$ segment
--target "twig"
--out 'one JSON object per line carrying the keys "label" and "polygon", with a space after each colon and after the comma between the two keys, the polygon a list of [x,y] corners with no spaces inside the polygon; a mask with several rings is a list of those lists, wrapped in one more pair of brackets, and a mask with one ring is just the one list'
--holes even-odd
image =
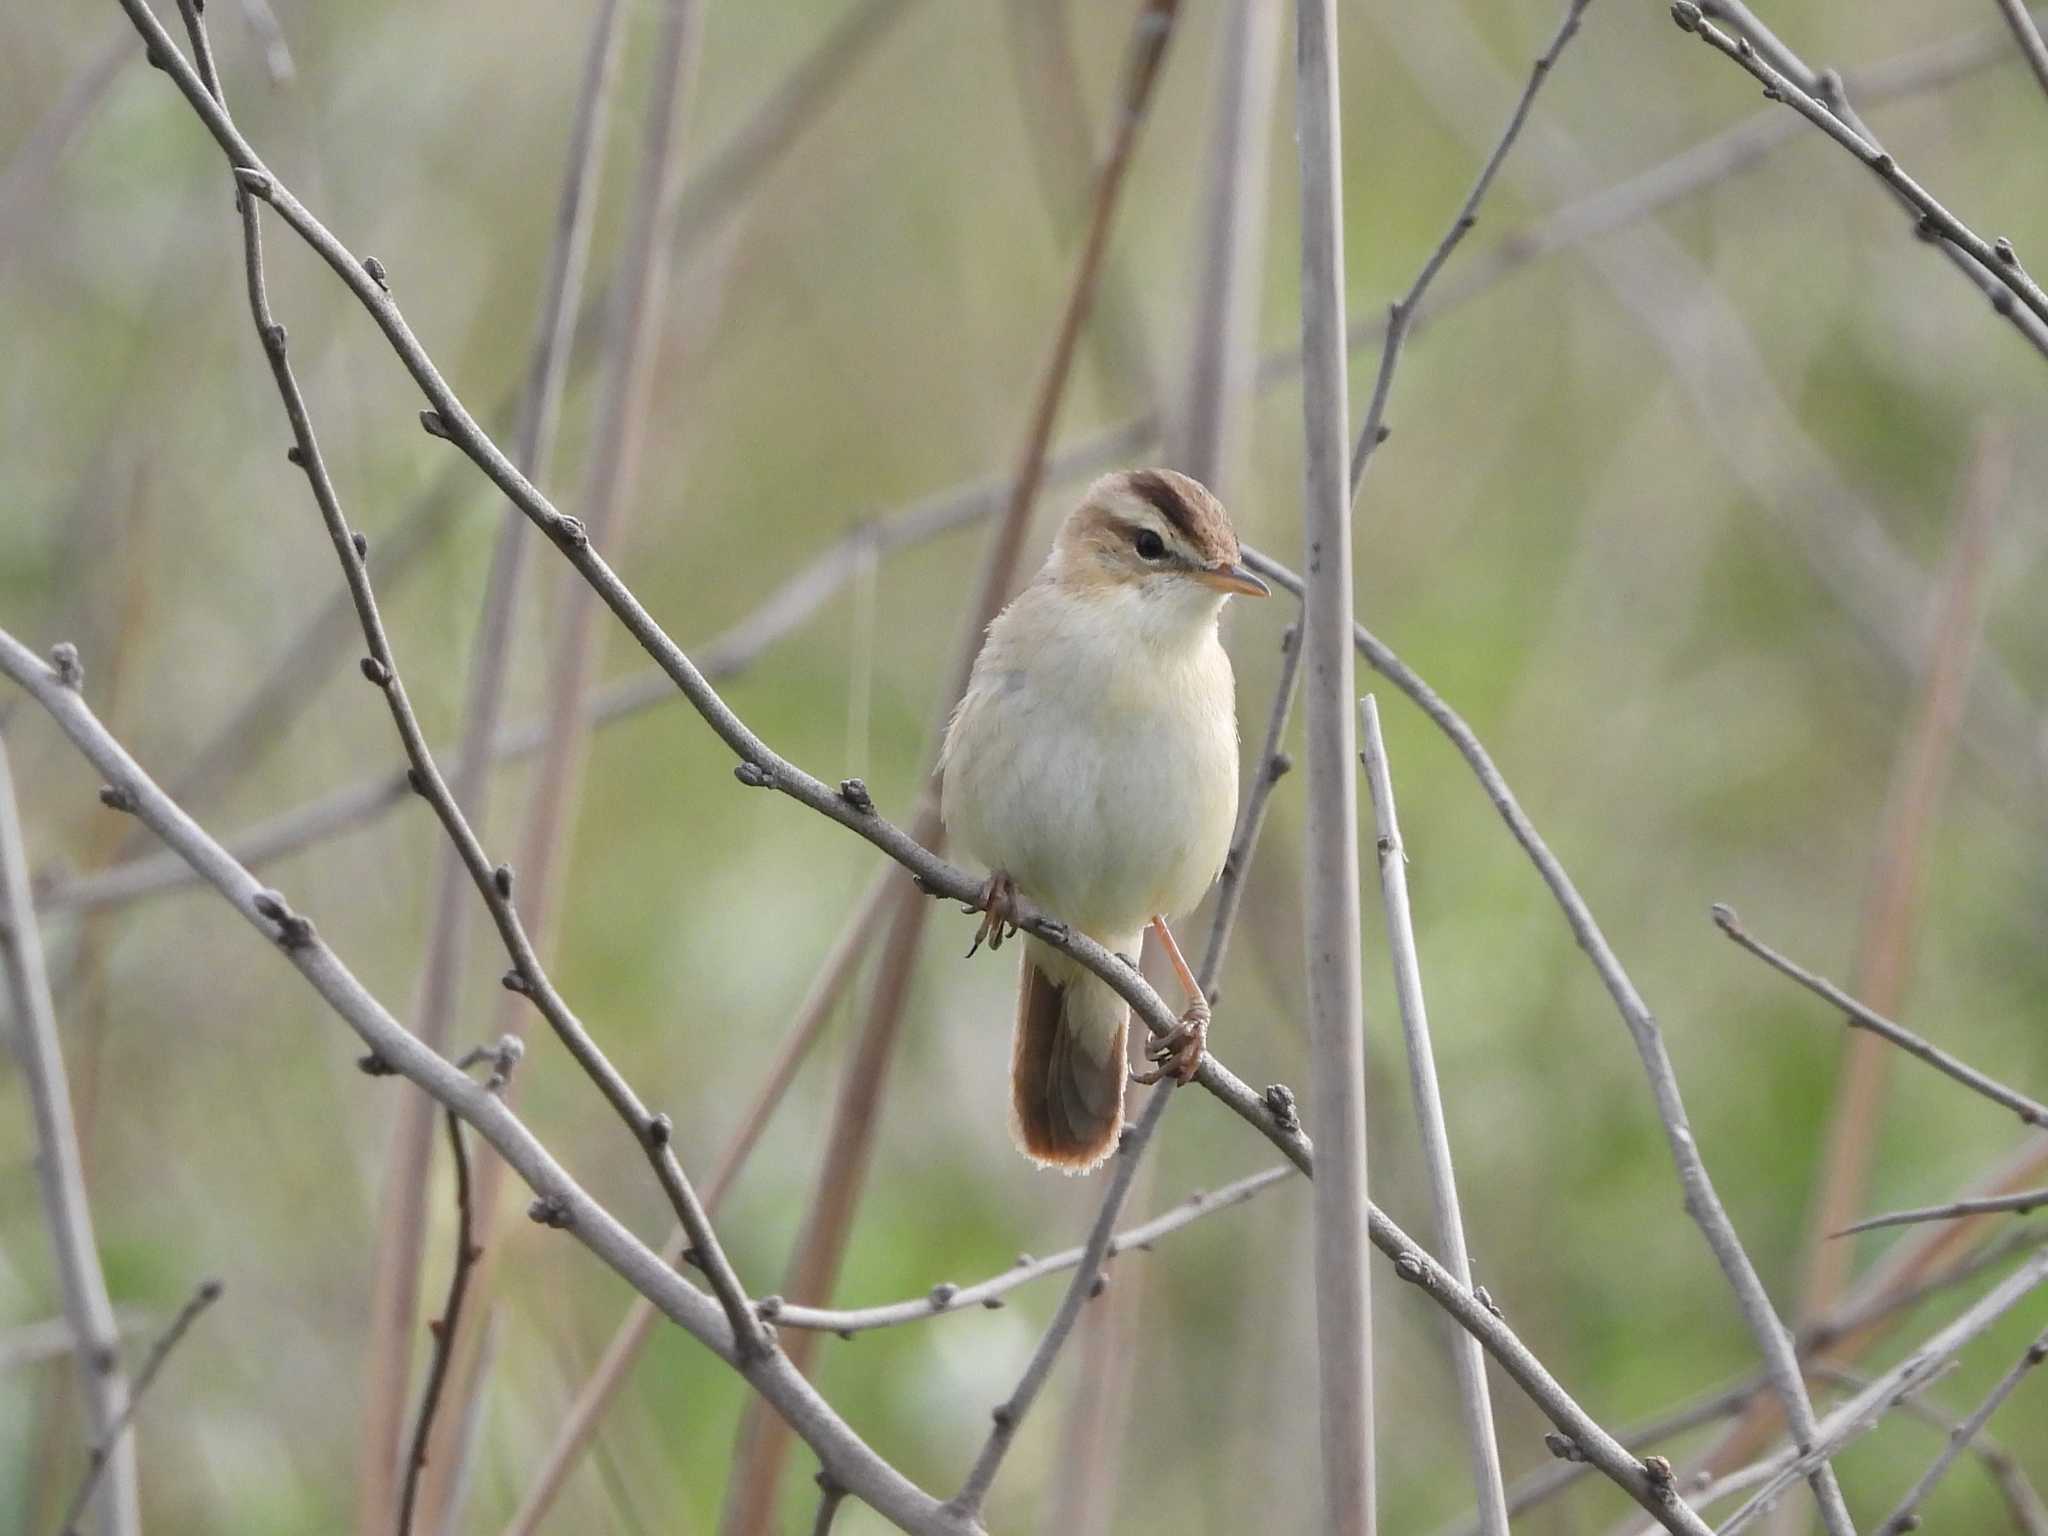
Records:
{"label": "twig", "polygon": [[143,1399],[168,1357],[200,1314],[222,1295],[223,1285],[217,1278],[202,1281],[161,1335],[154,1341],[117,1416],[106,1435],[90,1450],[87,1470],[73,1494],[59,1528],[63,1536],[76,1536],[77,1525],[98,1483],[123,1443]]}
{"label": "twig", "polygon": [[[1399,828],[1388,760],[1374,697],[1368,694],[1360,703],[1361,757],[1377,824],[1377,851],[1393,974],[1409,1062],[1410,1083],[1427,1166],[1438,1244],[1445,1266],[1461,1285],[1472,1286],[1471,1270],[1457,1193],[1452,1153],[1434,1059],[1406,881],[1407,856]],[[1477,1340],[1460,1332],[1451,1341],[1484,1536],[1508,1536],[1508,1512],[1483,1356]]]}
{"label": "twig", "polygon": [[2000,1083],[1862,1004],[1823,978],[1801,966],[1749,934],[1731,907],[1717,903],[1711,910],[1716,925],[1738,945],[1843,1012],[1849,1027],[1869,1030],[1962,1085],[2018,1115],[2022,1122],[2035,1127],[2048,1127],[2048,1107]]}
{"label": "twig", "polygon": [[[1742,0],[1700,0],[1700,11],[1734,31],[1809,96],[1824,103],[1827,110],[1872,148],[1882,150],[1876,134],[1857,112],[1837,72],[1812,68],[1762,23]],[[1987,270],[1965,250],[1927,229],[1921,212],[1909,197],[1887,184],[1887,190],[1920,237],[1927,240],[2039,352],[2048,358],[2048,325],[2023,308],[2015,307],[1999,276]],[[1766,96],[1776,99],[1767,86]]]}
{"label": "twig", "polygon": [[[371,1322],[362,1439],[358,1463],[358,1523],[364,1536],[383,1531],[388,1522],[421,1279],[432,1104],[410,1096],[399,1108],[386,1170],[373,1263]],[[602,153],[619,49],[619,0],[602,0],[593,20],[575,109],[515,445],[516,462],[536,482],[547,478],[572,344],[576,295],[582,287],[601,178]],[[498,734],[530,529],[515,512],[504,519],[495,543],[474,642],[458,760],[448,769],[451,794],[474,825],[486,820],[491,764],[488,751]],[[468,874],[454,844],[443,842],[436,866],[427,952],[419,987],[415,1029],[429,1046],[445,1052],[467,956],[470,919]],[[429,1448],[421,1438],[405,1474],[409,1507]],[[445,1379],[453,1332],[436,1338],[436,1384]],[[410,1515],[402,1517],[401,1536],[411,1529]]]}
{"label": "twig", "polygon": [[1820,1364],[1839,1365],[1873,1337],[1878,1327],[1932,1296],[1966,1283],[2011,1258],[2048,1244],[2048,1227],[2019,1225],[1941,1270],[1919,1255],[1940,1250],[1940,1243],[1901,1244],[1899,1249],[1918,1249],[1902,1262],[1881,1264],[1868,1271],[1854,1291],[1826,1316],[1801,1331],[1798,1341],[1803,1355],[1813,1355]]}
{"label": "twig", "polygon": [[965,1481],[948,1506],[968,1516],[978,1516],[989,1489],[1023,1419],[1035,1401],[1078,1317],[1083,1304],[1096,1292],[1103,1265],[1109,1253],[1115,1223],[1146,1148],[1175,1092],[1173,1085],[1155,1089],[1135,1126],[1125,1133],[1114,1170],[1069,1285],[1014,1390],[993,1412],[993,1427]]}
{"label": "twig", "polygon": [[[1640,1423],[1616,1431],[1618,1440],[1631,1447],[1645,1447],[1713,1422],[1736,1411],[1769,1386],[1761,1372],[1710,1391]],[[1555,1460],[1511,1484],[1506,1491],[1506,1505],[1509,1516],[1521,1515],[1569,1488],[1593,1469],[1583,1460]],[[1481,1516],[1477,1512],[1440,1531],[1437,1536],[1482,1536]]]}
{"label": "twig", "polygon": [[1351,455],[1349,492],[1355,502],[1370,458],[1386,434],[1385,415],[1394,373],[1398,366],[1404,341],[1428,288],[1477,221],[1478,210],[1498,172],[1519,137],[1536,98],[1563,51],[1579,29],[1582,15],[1591,0],[1567,0],[1564,14],[1548,46],[1537,58],[1505,127],[1443,237],[1425,261],[1404,296],[1388,307],[1377,373],[1367,413]]}
{"label": "twig", "polygon": [[1920,1522],[1914,1511],[1923,1503],[1959,1455],[1972,1444],[1988,1422],[2026,1374],[2048,1357],[2048,1330],[2035,1339],[1969,1417],[1953,1429],[1948,1442],[1924,1474],[1874,1532],[1872,1536],[1896,1536],[1919,1527]]}
{"label": "twig", "polygon": [[1795,1455],[1780,1456],[1772,1461],[1770,1476],[1750,1499],[1717,1529],[1717,1536],[1733,1536],[1768,1509],[1787,1486],[1830,1458],[1873,1425],[1899,1399],[1919,1389],[1947,1366],[1957,1353],[2048,1278],[2048,1249],[2043,1249],[1948,1325],[1848,1402],[1828,1413],[1812,1439]]}
{"label": "twig", "polygon": [[[737,1125],[703,1191],[707,1213],[714,1215],[826,1024],[865,952],[870,922],[893,883],[885,864],[853,907],[798,1008],[788,1034],[752,1104]],[[658,1314],[647,1298],[637,1296],[567,1411],[504,1536],[531,1536],[545,1517],[649,1338]],[[662,1251],[665,1260],[679,1262],[688,1237],[677,1227]]]}
{"label": "twig", "polygon": [[429,1324],[435,1347],[407,1459],[397,1527],[398,1536],[412,1536],[421,1475],[428,1464],[429,1443],[446,1380],[469,1282],[481,1250],[474,1244],[470,1164],[458,1117],[451,1111],[444,1111],[454,1173],[457,1216],[455,1251],[447,1295],[440,1317]]}
{"label": "twig", "polygon": [[1319,1145],[1312,1214],[1324,1527],[1329,1536],[1372,1536],[1376,1529],[1370,1286],[1364,1231],[1368,1189],[1356,794],[1352,630],[1353,580],[1348,485],[1341,130],[1336,0],[1297,0],[1296,132],[1301,178],[1301,324],[1303,365],[1305,593],[1302,625],[1306,734],[1305,917],[1312,1113]]}
{"label": "twig", "polygon": [[[1009,1292],[1046,1276],[1072,1269],[1083,1262],[1088,1251],[1085,1244],[1043,1257],[1023,1259],[999,1275],[966,1287],[941,1282],[923,1296],[895,1303],[855,1309],[836,1310],[792,1305],[772,1296],[756,1303],[764,1316],[778,1327],[833,1332],[843,1337],[981,1308],[995,1309]],[[1298,1172],[1291,1164],[1271,1167],[1210,1192],[1198,1192],[1152,1220],[1112,1234],[1106,1246],[1105,1259],[1135,1249],[1149,1249],[1155,1242],[1213,1213],[1236,1206]]]}
{"label": "twig", "polygon": [[[1989,243],[1963,223],[1897,164],[1896,160],[1764,57],[1762,50],[1745,37],[1732,36],[1708,20],[1695,0],[1675,0],[1671,11],[1675,22],[1739,65],[1765,86],[1767,97],[1784,102],[1855,156],[1890,190],[1920,214],[1922,234],[1943,239],[1971,257],[1984,272],[2011,293],[2002,302],[1994,296],[1994,310],[2010,318],[2015,298],[2038,322],[2048,323],[2048,296],[2026,272],[2008,239]],[[2023,325],[2022,335],[2033,336]]]}
{"label": "twig", "polygon": [[[1997,1487],[2019,1536],[2048,1536],[2048,1510],[2009,1449],[1980,1428],[1969,1437],[1969,1447]],[[1905,1415],[1937,1429],[1950,1438],[1961,1434],[1965,1427],[1956,1414],[1942,1409],[1930,1400],[1930,1392],[1924,1391],[1900,1398],[1895,1406]],[[1864,1390],[1869,1384],[1869,1378],[1839,1367],[1817,1367],[1816,1374],[1854,1390]]]}
{"label": "twig", "polygon": [[[0,965],[4,965],[12,1027],[8,1037],[31,1112],[37,1185],[53,1251],[64,1317],[79,1369],[84,1426],[88,1442],[102,1449],[96,1462],[111,1462],[109,1489],[98,1524],[103,1536],[134,1536],[142,1530],[134,1446],[117,1431],[133,1398],[120,1356],[120,1334],[97,1249],[71,1095],[39,931],[29,892],[28,859],[8,753],[0,740]],[[107,1468],[95,1465],[93,1481]]]}
{"label": "twig", "polygon": [[845,1497],[845,1491],[820,1473],[817,1480],[820,1490],[819,1503],[813,1519],[811,1536],[829,1536],[839,1508]]}
{"label": "twig", "polygon": [[2008,1212],[2025,1214],[2048,1204],[2048,1187],[2007,1196],[1978,1199],[1961,1199],[1942,1205],[1902,1210],[1868,1218],[1845,1227],[1830,1235],[1840,1237],[1902,1225],[1951,1220],[1969,1216]]}
{"label": "twig", "polygon": [[2044,92],[2048,92],[2048,46],[2033,16],[2021,0],[1998,0],[1999,6],[2028,65]]}

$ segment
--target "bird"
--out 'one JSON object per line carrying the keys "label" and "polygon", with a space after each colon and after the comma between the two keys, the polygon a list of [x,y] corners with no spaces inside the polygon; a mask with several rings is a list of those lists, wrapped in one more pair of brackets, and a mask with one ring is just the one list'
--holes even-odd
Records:
{"label": "bird", "polygon": [[[942,820],[952,841],[990,871],[973,910],[984,914],[975,942],[996,949],[1013,930],[1017,896],[1134,964],[1147,927],[1156,932],[1190,1002],[1177,1027],[1147,1048],[1153,1068],[1136,1081],[1192,1080],[1204,1054],[1210,1009],[1166,922],[1194,906],[1224,866],[1237,818],[1239,748],[1233,672],[1219,636],[1220,613],[1230,595],[1269,596],[1268,586],[1247,568],[1231,518],[1218,498],[1195,479],[1164,468],[1114,472],[1097,480],[1065,519],[1038,574],[990,624],[946,733],[939,761]],[[1101,1164],[1118,1143],[1123,1117],[1129,1006],[1109,984],[1053,945],[1025,936],[1012,1043],[1011,1131],[1022,1153],[1037,1165],[1083,1174]]]}

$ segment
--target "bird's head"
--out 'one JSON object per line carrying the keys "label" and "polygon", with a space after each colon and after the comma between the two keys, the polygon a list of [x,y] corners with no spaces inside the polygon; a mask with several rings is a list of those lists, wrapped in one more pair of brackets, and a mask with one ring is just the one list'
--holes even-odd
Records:
{"label": "bird's head", "polygon": [[1166,469],[1140,469],[1109,474],[1096,481],[1062,526],[1055,541],[1050,567],[1054,580],[1077,594],[1138,600],[1164,618],[1171,614],[1212,621],[1224,598],[1232,594],[1266,596],[1271,589],[1243,565],[1241,546],[1226,509],[1208,489],[1190,477]]}

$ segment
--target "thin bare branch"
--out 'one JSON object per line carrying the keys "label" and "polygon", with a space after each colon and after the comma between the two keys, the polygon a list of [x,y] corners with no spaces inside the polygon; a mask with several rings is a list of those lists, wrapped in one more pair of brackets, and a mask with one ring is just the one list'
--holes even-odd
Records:
{"label": "thin bare branch", "polygon": [[1369,1268],[1366,1261],[1367,1155],[1354,727],[1353,582],[1347,446],[1349,419],[1345,346],[1341,128],[1336,0],[1297,0],[1296,126],[1301,186],[1301,323],[1303,367],[1305,592],[1302,628],[1306,732],[1305,909],[1312,1114],[1320,1146],[1312,1209],[1324,1529],[1331,1536],[1372,1536],[1377,1529]]}
{"label": "thin bare branch", "polygon": [[1921,1388],[1942,1371],[1963,1347],[1996,1322],[2048,1278],[2048,1249],[2042,1250],[1948,1325],[1842,1406],[1831,1410],[1796,1455],[1784,1454],[1770,1461],[1770,1473],[1756,1493],[1717,1529],[1717,1536],[1733,1536],[1772,1506],[1784,1489],[1836,1454],[1877,1422],[1899,1399]]}
{"label": "thin bare branch", "polygon": [[2006,1086],[1867,1007],[1830,982],[1803,967],[1749,934],[1731,907],[1716,903],[1712,910],[1715,923],[1735,943],[1841,1011],[1849,1027],[1869,1030],[1945,1075],[2014,1113],[2029,1126],[2048,1127],[2048,1107]]}
{"label": "thin bare branch", "polygon": [[107,1467],[116,1460],[123,1447],[132,1443],[129,1431],[142,1401],[169,1356],[199,1315],[221,1296],[224,1287],[216,1278],[203,1280],[160,1336],[154,1341],[117,1416],[106,1436],[91,1448],[87,1470],[74,1492],[58,1530],[65,1536],[77,1536],[78,1523]]}
{"label": "thin bare branch", "polygon": [[2044,92],[2048,92],[2048,46],[2034,17],[2021,0],[1998,0],[1999,6],[2028,65]]}
{"label": "thin bare branch", "polygon": [[[1407,889],[1405,845],[1400,832],[1388,761],[1375,699],[1369,694],[1360,702],[1361,756],[1377,827],[1377,851],[1392,968],[1408,1057],[1411,1089],[1423,1143],[1439,1249],[1446,1267],[1462,1286],[1472,1286],[1471,1268],[1457,1193],[1452,1153],[1435,1063]],[[1508,1536],[1508,1513],[1482,1349],[1470,1334],[1454,1333],[1451,1344],[1484,1536]]]}
{"label": "thin bare branch", "polygon": [[1563,50],[1579,30],[1582,15],[1591,0],[1567,0],[1564,14],[1549,44],[1536,60],[1505,127],[1443,237],[1428,256],[1404,296],[1389,306],[1376,378],[1367,413],[1351,455],[1349,489],[1355,502],[1370,458],[1386,434],[1385,415],[1393,378],[1407,333],[1432,282],[1477,221],[1479,207],[1519,136],[1537,97]]}
{"label": "thin bare branch", "polygon": [[[1675,23],[1733,61],[1764,85],[1768,97],[1785,103],[1853,155],[1894,194],[1918,213],[1923,236],[1940,238],[1969,256],[1986,275],[2009,291],[2010,298],[1993,297],[1994,311],[2011,318],[2016,300],[2039,325],[2048,325],[2048,293],[2026,272],[2009,240],[1987,241],[1956,217],[1876,143],[1764,55],[1769,50],[1783,61],[1797,59],[1780,44],[1772,50],[1753,44],[1749,36],[1734,36],[1712,23],[1694,0],[1674,0],[1672,12]],[[2038,343],[2036,330],[2020,324],[2021,334]],[[1730,7],[1717,3],[1717,12]]]}
{"label": "thin bare branch", "polygon": [[[831,1332],[848,1338],[855,1334],[983,1308],[995,1310],[1008,1293],[1043,1277],[1073,1269],[1084,1261],[1087,1252],[1085,1244],[1043,1257],[1023,1259],[999,1275],[966,1287],[941,1282],[923,1296],[895,1303],[862,1308],[837,1310],[790,1305],[773,1296],[756,1303],[764,1317],[781,1327]],[[1213,1213],[1236,1206],[1298,1172],[1291,1164],[1271,1167],[1210,1192],[1197,1192],[1156,1218],[1112,1234],[1103,1255],[1109,1259],[1133,1249],[1143,1249]]]}
{"label": "thin bare branch", "polygon": [[1914,1512],[1925,1501],[1959,1455],[1971,1447],[1995,1412],[2018,1386],[2025,1375],[2048,1358],[2048,1330],[2034,1340],[1968,1418],[1952,1429],[1948,1442],[1933,1463],[1874,1532],[1872,1536],[1897,1536],[1921,1524]]}
{"label": "thin bare branch", "polygon": [[[1617,1438],[1630,1447],[1647,1447],[1730,1415],[1768,1387],[1767,1379],[1759,1372],[1732,1384],[1713,1389],[1645,1421],[1617,1431]],[[1506,1503],[1509,1516],[1521,1515],[1565,1491],[1593,1470],[1585,1461],[1560,1459],[1520,1478],[1507,1488]],[[1483,1536],[1480,1513],[1475,1513],[1441,1530],[1436,1536]]]}
{"label": "thin bare branch", "polygon": [[1850,1295],[1826,1316],[1800,1332],[1801,1355],[1813,1355],[1819,1364],[1837,1366],[1854,1357],[1882,1326],[1931,1297],[1977,1278],[2012,1258],[2048,1244],[2048,1227],[2019,1225],[1943,1267],[1927,1254],[1941,1255],[1954,1245],[1942,1240],[1906,1242],[1867,1272]]}
{"label": "thin bare branch", "polygon": [[812,1536],[829,1536],[839,1508],[845,1497],[845,1491],[820,1474],[818,1479],[820,1490],[820,1499],[812,1524]]}
{"label": "thin bare branch", "polygon": [[1975,1215],[2002,1213],[2025,1214],[2048,1204],[2048,1187],[2006,1196],[1977,1199],[1962,1199],[1936,1206],[1907,1209],[1868,1218],[1843,1228],[1831,1235],[1839,1237],[1903,1225],[1952,1220]]}
{"label": "thin bare branch", "polygon": [[[132,1399],[120,1352],[120,1334],[96,1243],[68,1077],[40,937],[29,891],[28,858],[8,753],[0,741],[0,965],[4,965],[11,1018],[9,1041],[29,1103],[38,1190],[53,1250],[63,1313],[77,1361],[86,1440],[97,1450],[92,1482],[107,1477],[107,1496],[101,1503],[97,1528],[105,1536],[138,1536],[141,1520],[134,1444],[117,1432]],[[81,1498],[67,1524],[85,1507]]]}
{"label": "thin bare branch", "polygon": [[310,920],[292,910],[279,893],[264,888],[159,788],[96,718],[77,690],[74,672],[45,664],[4,631],[0,631],[0,670],[34,697],[117,794],[154,832],[192,861],[258,934],[274,945],[363,1043],[377,1064],[414,1082],[476,1129],[535,1192],[533,1218],[568,1233],[765,1396],[805,1440],[835,1479],[884,1517],[917,1536],[979,1536],[979,1526],[954,1517],[869,1449],[778,1351],[750,1350],[736,1340],[723,1308],[632,1235],[566,1173],[497,1094],[424,1046],[370,994],[319,936]]}
{"label": "thin bare branch", "polygon": [[440,1317],[429,1325],[435,1347],[412,1438],[399,1506],[398,1536],[412,1536],[421,1476],[426,1469],[434,1421],[442,1396],[469,1282],[481,1250],[474,1244],[470,1164],[458,1117],[451,1111],[444,1111],[454,1173],[457,1216],[455,1250],[447,1295]]}
{"label": "thin bare branch", "polygon": [[[1971,1438],[1968,1446],[1999,1490],[2017,1536],[2048,1536],[2048,1509],[2009,1449],[1980,1428]],[[1961,1416],[1936,1404],[1929,1389],[1900,1398],[1895,1405],[1902,1414],[1938,1430],[1946,1436],[1955,1436],[1964,1429]],[[1815,1375],[1858,1392],[1869,1387],[1869,1377],[1840,1367],[1816,1366]]]}

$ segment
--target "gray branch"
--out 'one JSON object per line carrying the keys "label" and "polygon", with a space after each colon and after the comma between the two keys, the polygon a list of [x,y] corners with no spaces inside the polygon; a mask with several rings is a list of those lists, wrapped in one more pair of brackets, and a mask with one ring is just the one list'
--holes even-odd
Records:
{"label": "gray branch", "polygon": [[1842,1011],[1849,1026],[1870,1031],[1966,1087],[2017,1115],[2023,1123],[2037,1128],[2048,1127],[2048,1107],[2008,1087],[1864,1005],[1832,983],[1801,966],[1748,933],[1731,907],[1717,903],[1711,910],[1715,923],[1731,940],[1789,978]]}
{"label": "gray branch", "polygon": [[[1376,844],[1393,976],[1407,1051],[1411,1089],[1423,1144],[1437,1239],[1447,1269],[1463,1287],[1473,1283],[1457,1192],[1452,1153],[1437,1074],[1408,896],[1405,847],[1399,828],[1391,774],[1375,701],[1370,694],[1360,702],[1361,756],[1377,827]],[[1476,1339],[1458,1332],[1451,1342],[1484,1536],[1508,1536],[1508,1515],[1483,1354]]]}
{"label": "gray branch", "polygon": [[116,1433],[132,1397],[120,1353],[120,1334],[97,1249],[67,1077],[38,928],[29,893],[27,853],[7,751],[0,742],[0,962],[4,962],[12,1023],[10,1040],[31,1110],[38,1187],[55,1257],[63,1311],[79,1367],[84,1424],[89,1444],[101,1450],[108,1493],[98,1511],[101,1536],[140,1536],[141,1519],[133,1441]]}

